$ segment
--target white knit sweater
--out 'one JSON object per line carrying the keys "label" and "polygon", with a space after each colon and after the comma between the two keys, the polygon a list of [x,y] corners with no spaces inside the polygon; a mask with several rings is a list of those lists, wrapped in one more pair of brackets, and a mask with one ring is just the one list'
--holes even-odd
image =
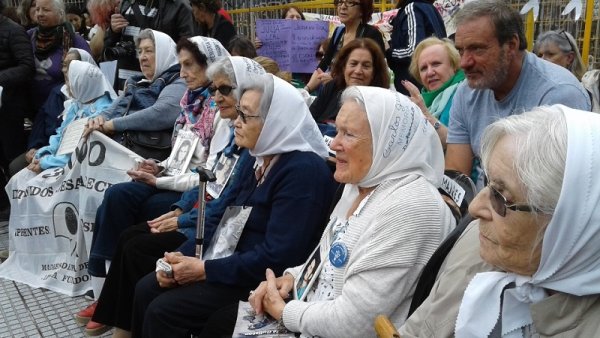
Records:
{"label": "white knit sweater", "polygon": [[[388,315],[397,328],[403,323],[406,317],[418,278],[423,267],[441,242],[454,226],[455,222],[450,211],[441,198],[439,192],[425,179],[419,176],[412,175],[404,178],[384,182],[377,187],[357,216],[350,218],[348,227],[343,239],[349,251],[349,260],[342,268],[334,268],[334,291],[336,296],[335,300],[311,302],[291,301],[284,307],[283,320],[286,327],[295,332],[301,332],[304,336],[333,337],[376,337],[373,326],[374,318],[380,314]],[[300,269],[289,269],[292,274]]]}

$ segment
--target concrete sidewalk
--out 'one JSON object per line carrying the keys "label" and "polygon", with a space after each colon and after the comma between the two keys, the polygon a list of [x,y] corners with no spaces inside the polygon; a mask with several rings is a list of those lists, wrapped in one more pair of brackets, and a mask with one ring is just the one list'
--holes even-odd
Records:
{"label": "concrete sidewalk", "polygon": [[[81,297],[69,297],[46,289],[32,288],[27,285],[0,278],[0,338],[9,337],[54,337],[58,338],[75,337],[87,337],[84,331],[84,327],[78,326],[73,316],[76,312],[87,306],[90,302]],[[8,222],[0,222],[0,250],[8,249]],[[111,337],[110,331],[100,337]]]}

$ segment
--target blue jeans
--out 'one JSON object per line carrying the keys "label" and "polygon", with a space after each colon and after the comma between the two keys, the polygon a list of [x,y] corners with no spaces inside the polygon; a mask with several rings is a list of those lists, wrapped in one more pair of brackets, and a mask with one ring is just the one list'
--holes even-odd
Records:
{"label": "blue jeans", "polygon": [[97,211],[94,228],[88,271],[92,276],[101,277],[106,276],[105,265],[105,260],[112,260],[120,234],[129,226],[155,218],[169,211],[172,204],[179,200],[181,193],[167,190],[162,190],[147,184],[133,181],[121,183],[111,186],[105,193],[103,201]]}

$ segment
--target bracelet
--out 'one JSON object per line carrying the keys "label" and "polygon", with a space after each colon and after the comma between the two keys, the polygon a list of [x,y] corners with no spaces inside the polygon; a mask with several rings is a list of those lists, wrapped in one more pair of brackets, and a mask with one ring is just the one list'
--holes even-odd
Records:
{"label": "bracelet", "polygon": [[309,87],[308,86],[307,84],[305,87],[304,85],[304,90],[305,90],[310,93],[311,91]]}

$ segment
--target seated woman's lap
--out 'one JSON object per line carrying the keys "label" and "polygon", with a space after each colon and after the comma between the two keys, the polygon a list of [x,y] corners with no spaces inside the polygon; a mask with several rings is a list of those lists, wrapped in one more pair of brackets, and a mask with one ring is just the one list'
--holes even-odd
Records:
{"label": "seated woman's lap", "polygon": [[[144,337],[185,337],[189,331],[200,332],[209,317],[219,309],[232,304],[237,304],[239,300],[247,300],[249,289],[204,282],[197,282],[171,289],[164,289],[159,286],[154,271],[141,279],[136,286],[134,302],[132,328],[142,328]],[[132,332],[134,337],[142,337],[142,332]]]}

